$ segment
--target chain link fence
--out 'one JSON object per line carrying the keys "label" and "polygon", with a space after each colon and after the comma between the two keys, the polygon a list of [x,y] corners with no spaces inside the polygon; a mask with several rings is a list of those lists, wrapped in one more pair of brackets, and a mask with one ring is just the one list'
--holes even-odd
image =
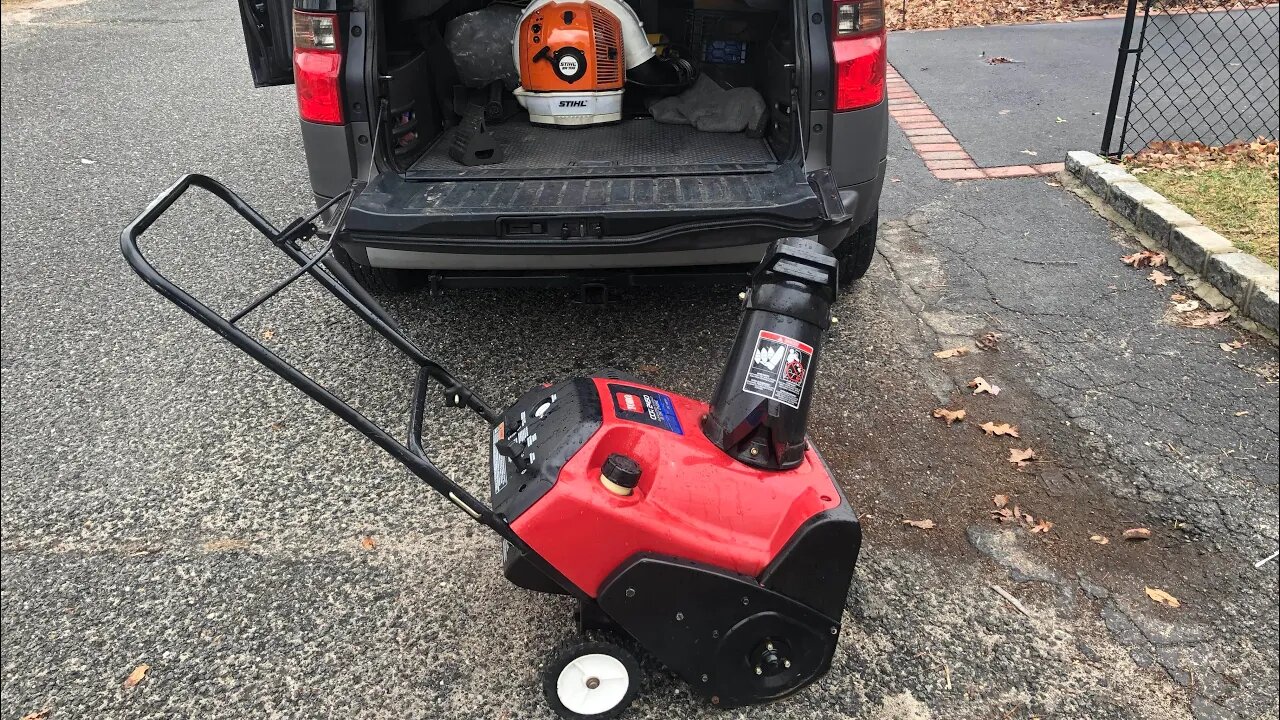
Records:
{"label": "chain link fence", "polygon": [[1248,4],[1210,0],[1133,0],[1128,6],[1101,151],[1111,157],[1136,152],[1152,141],[1198,141],[1210,145],[1222,145],[1235,140],[1252,140],[1259,137],[1276,139],[1280,99],[1280,13],[1276,5]]}

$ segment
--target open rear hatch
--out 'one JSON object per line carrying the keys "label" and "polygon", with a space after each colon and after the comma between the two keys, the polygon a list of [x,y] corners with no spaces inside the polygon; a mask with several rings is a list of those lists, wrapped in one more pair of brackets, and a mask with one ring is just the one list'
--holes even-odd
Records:
{"label": "open rear hatch", "polygon": [[[490,163],[463,163],[452,153],[473,132],[462,112],[458,77],[448,75],[450,53],[443,43],[459,7],[451,3],[428,15],[398,15],[388,18],[382,36],[383,117],[381,170],[352,204],[345,224],[351,240],[363,246],[430,251],[434,246],[454,252],[575,253],[603,249],[649,251],[736,246],[768,242],[784,234],[809,234],[848,218],[828,172],[805,174],[798,94],[794,6],[784,0],[733,1],[713,11],[676,0],[633,3],[645,16],[645,29],[671,54],[677,47],[722,88],[752,88],[762,103],[749,132],[710,132],[654,119],[641,90],[629,89],[619,120],[576,128],[534,125],[525,111],[510,112],[510,94],[494,92],[489,102],[508,103],[507,110],[482,125],[501,157]],[[498,35],[499,53],[510,52],[510,35]]]}

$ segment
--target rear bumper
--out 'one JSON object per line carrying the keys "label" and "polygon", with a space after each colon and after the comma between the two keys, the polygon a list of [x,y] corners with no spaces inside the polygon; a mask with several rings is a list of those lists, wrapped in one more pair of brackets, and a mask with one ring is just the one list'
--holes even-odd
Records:
{"label": "rear bumper", "polygon": [[490,272],[542,277],[564,271],[597,271],[750,265],[757,262],[772,241],[785,236],[812,236],[831,248],[875,214],[885,170],[883,160],[873,180],[837,189],[846,215],[832,221],[811,187],[784,168],[763,184],[759,174],[748,178],[726,177],[550,181],[533,184],[513,182],[421,183],[378,177],[353,205],[339,241],[354,261],[371,266],[463,273]]}

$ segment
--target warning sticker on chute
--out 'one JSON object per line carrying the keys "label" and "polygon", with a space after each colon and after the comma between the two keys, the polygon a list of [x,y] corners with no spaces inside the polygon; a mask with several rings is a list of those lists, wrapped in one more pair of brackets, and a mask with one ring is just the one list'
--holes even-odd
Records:
{"label": "warning sticker on chute", "polygon": [[813,348],[793,338],[763,330],[759,334],[752,359],[746,373],[743,388],[745,392],[780,402],[794,408],[798,408],[802,397],[811,362]]}

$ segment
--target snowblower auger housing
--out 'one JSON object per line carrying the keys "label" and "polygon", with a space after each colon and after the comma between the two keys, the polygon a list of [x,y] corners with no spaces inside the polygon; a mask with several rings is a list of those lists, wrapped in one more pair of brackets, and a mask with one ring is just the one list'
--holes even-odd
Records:
{"label": "snowblower auger housing", "polygon": [[[817,242],[794,237],[775,242],[755,274],[737,339],[711,405],[665,391],[613,370],[533,388],[500,413],[421,351],[331,256],[331,243],[310,255],[302,242],[322,233],[314,220],[335,207],[334,231],[340,228],[355,187],[314,213],[279,230],[226,187],[203,175],[186,175],[161,195],[122,232],[121,246],[128,263],[151,287],[370,438],[427,484],[501,537],[504,574],[517,586],[576,597],[578,630],[598,638],[563,648],[544,670],[544,691],[551,708],[564,718],[615,718],[632,701],[641,686],[635,651],[651,654],[716,706],[727,708],[775,700],[816,681],[830,666],[861,537],[857,518],[804,429],[837,279],[835,257]],[[403,443],[240,329],[237,322],[304,274],[314,278],[419,367],[407,438]],[[191,186],[206,190],[227,203],[299,267],[229,318],[220,315],[160,274],[139,250],[138,239]],[[491,505],[486,505],[435,467],[424,453],[421,439],[427,390],[432,382],[441,384],[447,405],[472,409],[491,425]]]}

